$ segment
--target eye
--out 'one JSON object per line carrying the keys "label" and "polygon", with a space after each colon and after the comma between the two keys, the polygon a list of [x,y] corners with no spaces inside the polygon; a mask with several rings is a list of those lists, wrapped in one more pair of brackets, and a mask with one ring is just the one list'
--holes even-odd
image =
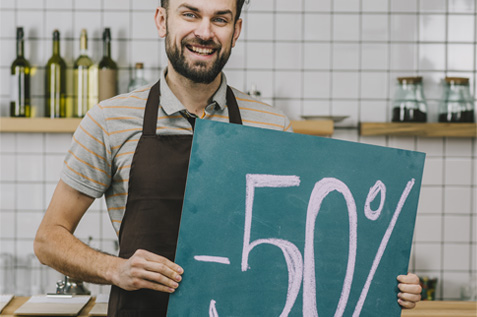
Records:
{"label": "eye", "polygon": [[213,21],[218,23],[221,24],[227,24],[228,22],[225,18],[221,18],[217,17],[219,18],[214,18],[214,20]]}
{"label": "eye", "polygon": [[187,12],[182,14],[184,15],[183,16],[186,18],[192,19],[196,17],[197,16],[193,13]]}

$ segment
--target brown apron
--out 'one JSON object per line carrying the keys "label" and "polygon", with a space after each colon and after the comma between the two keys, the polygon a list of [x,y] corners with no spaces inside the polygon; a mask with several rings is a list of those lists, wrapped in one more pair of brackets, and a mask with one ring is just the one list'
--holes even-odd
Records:
{"label": "brown apron", "polygon": [[[192,142],[192,135],[156,135],[157,118],[160,101],[160,85],[158,81],[150,90],[146,105],[142,135],[137,146],[133,159],[130,174],[128,195],[125,214],[122,221],[119,234],[119,257],[129,258],[139,249],[143,249],[165,257],[174,261],[190,154]],[[127,291],[113,285],[111,289],[108,308],[108,317],[139,316],[143,317],[154,316],[166,316],[169,294],[147,289],[133,291]],[[236,100],[231,89],[227,86],[227,100],[230,123],[242,124],[241,118]]]}

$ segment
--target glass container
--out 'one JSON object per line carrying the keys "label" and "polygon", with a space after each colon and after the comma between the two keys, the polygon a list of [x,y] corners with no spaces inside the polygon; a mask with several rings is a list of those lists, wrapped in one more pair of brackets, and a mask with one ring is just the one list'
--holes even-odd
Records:
{"label": "glass container", "polygon": [[427,103],[423,92],[422,81],[422,77],[399,77],[397,86],[392,105],[392,122],[427,122]]}
{"label": "glass container", "polygon": [[439,105],[439,122],[465,122],[470,123],[475,122],[474,112],[474,100],[470,93],[469,80],[468,78],[454,77],[445,77],[444,92]]}
{"label": "glass container", "polygon": [[134,72],[134,76],[130,82],[128,86],[128,91],[131,92],[139,88],[148,84],[144,77],[144,64],[142,63],[136,63],[135,65]]}

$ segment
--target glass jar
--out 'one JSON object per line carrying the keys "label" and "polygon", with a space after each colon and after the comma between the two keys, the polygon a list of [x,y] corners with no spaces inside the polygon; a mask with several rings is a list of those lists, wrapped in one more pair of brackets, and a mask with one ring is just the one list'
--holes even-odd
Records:
{"label": "glass jar", "polygon": [[398,83],[392,104],[392,122],[427,122],[427,104],[424,96],[422,84],[422,77],[397,77]]}
{"label": "glass jar", "polygon": [[475,122],[474,113],[474,101],[470,93],[469,78],[453,77],[445,77],[445,83],[444,92],[439,105],[439,122]]}

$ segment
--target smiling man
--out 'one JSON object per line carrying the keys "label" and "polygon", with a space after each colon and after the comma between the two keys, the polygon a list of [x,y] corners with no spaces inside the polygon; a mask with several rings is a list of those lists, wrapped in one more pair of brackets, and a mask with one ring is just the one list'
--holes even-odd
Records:
{"label": "smiling man", "polygon": [[[62,174],[38,231],[35,243],[35,251],[40,261],[71,277],[93,283],[112,285],[108,316],[165,316],[167,310],[168,294],[174,292],[182,278],[183,269],[174,260],[194,125],[197,118],[285,131],[291,131],[290,121],[282,112],[256,100],[236,89],[229,87],[222,71],[242,30],[241,10],[245,0],[163,0],[155,15],[155,20],[159,36],[165,39],[168,64],[157,83],[102,102],[90,110],[74,134],[72,145],[66,157]],[[120,251],[117,257],[94,250],[73,236],[73,232],[95,199],[104,196],[113,226],[119,237]],[[416,275],[400,276],[400,304],[405,307],[413,307],[419,299],[420,290]]]}
{"label": "smiling man", "polygon": [[[156,14],[156,23],[161,35],[166,37],[166,52],[173,72],[196,83],[211,84],[214,80],[220,83],[220,79],[219,75],[230,57],[231,51],[239,36],[242,25],[242,20],[237,20],[234,12],[229,9],[215,12],[213,7],[205,9],[211,11],[211,15],[215,16],[212,21],[204,22],[200,17],[207,13],[192,5],[184,3],[179,6],[169,11],[171,15],[167,16],[164,8],[159,9]],[[181,30],[178,34],[172,32]],[[200,33],[203,36],[196,36]],[[178,23],[177,27],[172,27]]]}

